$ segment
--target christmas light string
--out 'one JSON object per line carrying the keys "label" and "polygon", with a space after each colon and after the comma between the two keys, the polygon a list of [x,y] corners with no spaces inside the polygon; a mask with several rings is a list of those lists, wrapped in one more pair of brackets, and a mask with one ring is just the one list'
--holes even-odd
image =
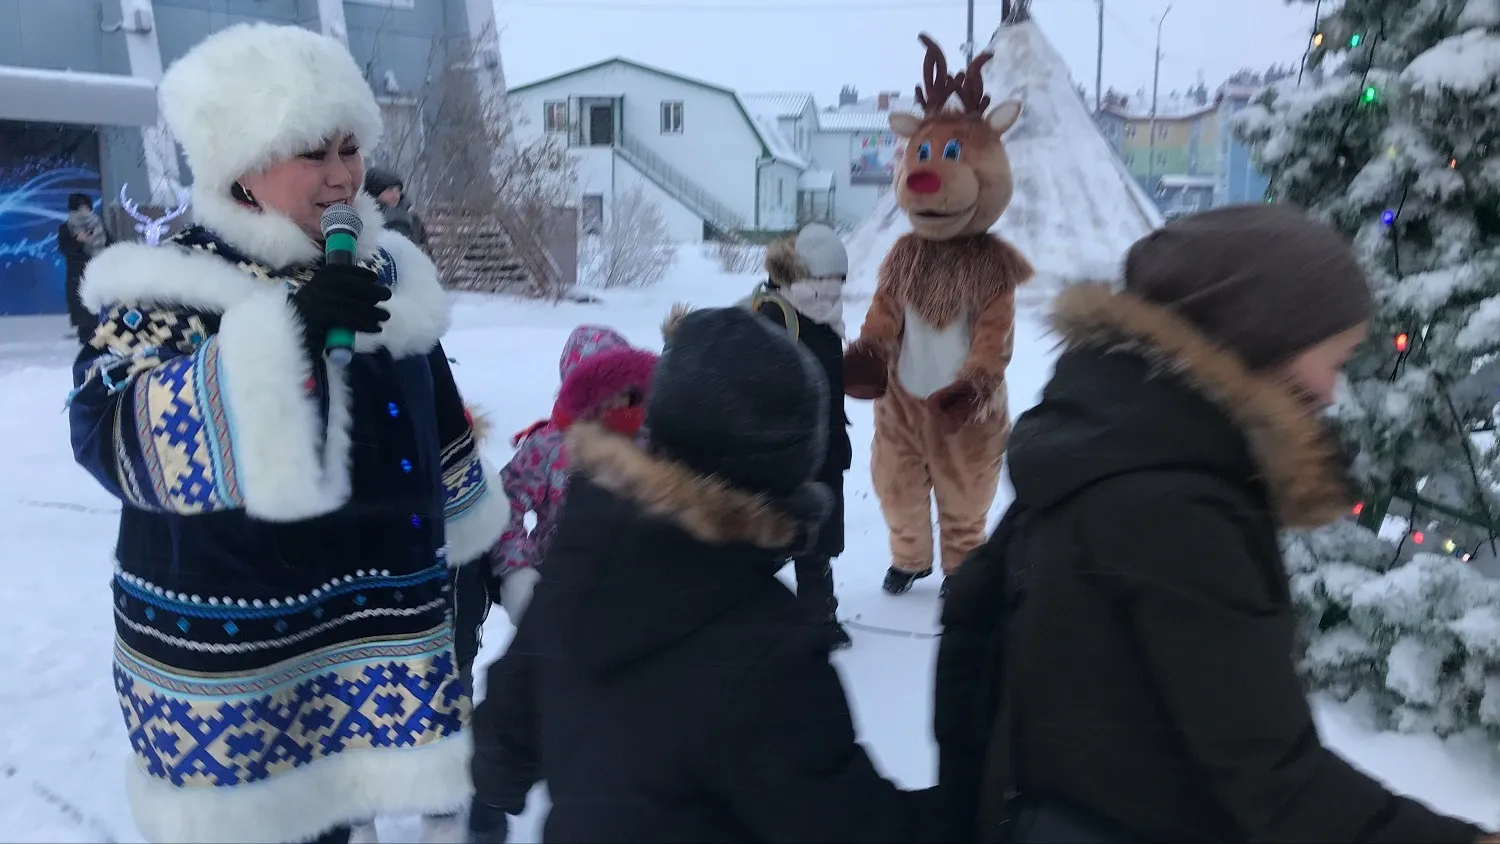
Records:
{"label": "christmas light string", "polygon": [[[1382,17],[1373,40],[1366,45],[1362,33],[1356,32],[1350,35],[1349,47],[1353,49],[1365,44],[1368,54],[1356,87],[1359,93],[1353,107],[1347,110],[1334,145],[1335,157],[1340,168],[1345,167],[1349,158],[1345,144],[1349,130],[1361,107],[1375,104],[1381,101],[1381,90],[1368,82],[1376,57],[1376,51],[1385,38],[1386,22]],[[1410,176],[1404,180],[1401,196],[1395,208],[1382,211],[1381,222],[1388,228],[1392,252],[1392,270],[1397,284],[1401,282],[1399,230],[1396,225],[1401,216],[1411,188]],[[1424,349],[1430,332],[1419,332],[1419,347],[1413,349],[1411,330],[1399,331],[1393,339],[1397,356],[1387,380],[1393,383],[1414,351],[1419,352]],[[1396,550],[1392,565],[1397,561],[1408,537],[1417,545],[1424,544],[1426,537],[1422,530],[1414,529],[1419,508],[1418,496],[1414,496],[1408,514],[1408,525]],[[1321,0],[1315,9],[1314,31],[1298,74],[1299,87],[1312,49],[1323,47],[1325,35],[1321,30]],[[1444,385],[1439,384],[1454,420],[1456,433],[1463,435],[1461,420]],[[1472,479],[1479,484],[1478,473],[1471,454],[1465,449]],[[1490,524],[1485,526],[1492,549],[1496,548],[1497,538]],[[1447,538],[1442,545],[1450,553],[1454,553],[1458,547],[1455,540]],[[1364,501],[1353,506],[1353,515],[1358,516],[1364,511]],[[1482,539],[1473,551],[1462,554],[1466,563],[1483,543]],[[1457,169],[1457,160],[1455,156],[1449,160],[1449,169]],[[1398,152],[1392,145],[1387,152],[1393,159]],[[1274,191],[1268,191],[1266,202],[1274,202]]]}
{"label": "christmas light string", "polygon": [[1313,22],[1313,31],[1309,38],[1308,46],[1303,55],[1300,65],[1296,84],[1300,87],[1309,57],[1314,47],[1321,46],[1323,38],[1320,29],[1322,0],[1317,0]]}

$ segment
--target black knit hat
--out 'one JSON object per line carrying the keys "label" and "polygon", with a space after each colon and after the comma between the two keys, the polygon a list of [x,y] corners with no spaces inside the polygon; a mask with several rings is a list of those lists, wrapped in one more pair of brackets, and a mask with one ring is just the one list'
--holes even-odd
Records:
{"label": "black knit hat", "polygon": [[393,187],[401,188],[404,192],[404,182],[394,171],[381,167],[371,167],[366,171],[364,191],[372,196],[378,196],[387,189]]}
{"label": "black knit hat", "polygon": [[827,431],[828,384],[819,366],[809,353],[758,315],[740,307],[691,311],[677,323],[656,365],[645,421],[653,447],[699,473],[716,475],[735,487],[777,498],[790,496],[816,475],[823,457]]}
{"label": "black knit hat", "polygon": [[1176,311],[1254,370],[1270,367],[1371,318],[1374,303],[1365,275],[1345,236],[1289,206],[1270,204],[1228,206],[1176,219],[1132,245],[1125,262],[1125,290]]}

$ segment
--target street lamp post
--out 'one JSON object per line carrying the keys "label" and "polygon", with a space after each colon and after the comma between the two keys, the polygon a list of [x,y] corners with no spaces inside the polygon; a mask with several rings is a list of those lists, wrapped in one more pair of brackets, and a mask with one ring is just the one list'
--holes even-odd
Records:
{"label": "street lamp post", "polygon": [[1149,138],[1148,147],[1148,166],[1147,189],[1154,192],[1155,188],[1153,184],[1155,173],[1156,122],[1158,106],[1159,80],[1159,72],[1162,55],[1161,50],[1162,28],[1166,17],[1173,5],[1169,3],[1158,20],[1153,81],[1151,112],[1148,123]]}

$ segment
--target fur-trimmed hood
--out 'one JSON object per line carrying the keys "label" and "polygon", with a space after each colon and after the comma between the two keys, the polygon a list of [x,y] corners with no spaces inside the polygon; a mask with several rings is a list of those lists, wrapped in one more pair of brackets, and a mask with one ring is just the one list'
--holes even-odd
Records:
{"label": "fur-trimmed hood", "polygon": [[768,275],[768,281],[774,286],[785,286],[808,276],[806,265],[796,251],[795,239],[789,237],[776,240],[767,247],[764,263],[764,267]]}
{"label": "fur-trimmed hood", "polygon": [[[1185,320],[1165,308],[1103,285],[1082,285],[1058,294],[1050,322],[1069,351],[1092,349],[1107,353],[1124,352],[1146,361],[1145,369],[1123,362],[1101,377],[1101,363],[1065,354],[1032,419],[1018,422],[1012,450],[1012,473],[1019,495],[1029,479],[1052,475],[1039,483],[1065,490],[1070,472],[1080,479],[1160,465],[1212,463],[1217,471],[1231,471],[1237,465],[1262,484],[1282,527],[1314,527],[1346,514],[1351,498],[1337,441],[1282,383],[1254,373]],[[1215,423],[1202,404],[1206,399],[1230,424]],[[1189,386],[1188,392],[1171,386],[1173,380]]]}
{"label": "fur-trimmed hood", "polygon": [[566,445],[570,469],[589,478],[596,486],[639,506],[646,515],[676,525],[697,541],[711,545],[745,544],[770,551],[792,548],[807,531],[807,526],[765,497],[729,486],[714,477],[704,476],[667,459],[646,453],[636,441],[611,433],[595,423],[581,422],[572,426],[567,434]]}

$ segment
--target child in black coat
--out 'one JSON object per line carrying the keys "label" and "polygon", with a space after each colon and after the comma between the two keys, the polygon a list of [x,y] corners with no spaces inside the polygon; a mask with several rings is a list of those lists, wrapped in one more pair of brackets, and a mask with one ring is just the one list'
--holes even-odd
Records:
{"label": "child in black coat", "polygon": [[787,559],[812,549],[831,506],[829,491],[815,480],[826,442],[827,386],[813,357],[771,325],[740,307],[691,312],[682,318],[659,360],[646,413],[650,449],[594,425],[576,424],[567,435],[572,477],[568,505],[529,608],[507,653],[490,670],[490,695],[475,711],[473,841],[500,842],[533,785],[545,778],[552,804],[542,839],[548,842],[738,842],[785,841],[904,842],[924,840],[930,825],[928,792],[905,792],[880,775],[857,740],[844,688],[829,660],[825,630],[803,623],[806,611],[775,575]]}
{"label": "child in black coat", "polygon": [[844,405],[843,372],[844,327],[842,293],[848,270],[847,254],[839,235],[826,225],[809,223],[797,236],[773,243],[768,249],[765,264],[769,279],[753,298],[755,310],[778,326],[782,326],[817,359],[828,385],[829,421],[822,466],[816,478],[833,492],[834,506],[814,548],[794,558],[798,597],[817,617],[825,620],[833,649],[850,647],[851,639],[838,620],[831,561],[844,551],[843,475],[851,465],[852,451]]}

